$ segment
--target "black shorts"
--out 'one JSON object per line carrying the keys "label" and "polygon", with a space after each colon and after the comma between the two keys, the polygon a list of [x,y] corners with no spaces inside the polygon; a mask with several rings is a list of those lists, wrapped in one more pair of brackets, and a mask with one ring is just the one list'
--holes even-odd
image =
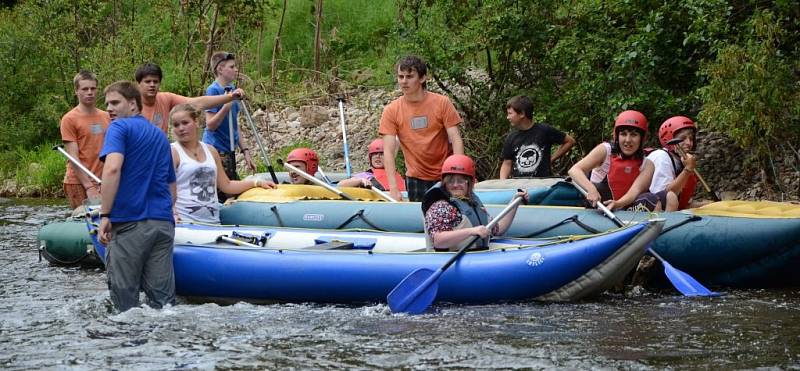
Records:
{"label": "black shorts", "polygon": [[425,192],[439,182],[437,181],[429,181],[411,177],[406,177],[406,187],[409,201],[414,202],[422,202]]}

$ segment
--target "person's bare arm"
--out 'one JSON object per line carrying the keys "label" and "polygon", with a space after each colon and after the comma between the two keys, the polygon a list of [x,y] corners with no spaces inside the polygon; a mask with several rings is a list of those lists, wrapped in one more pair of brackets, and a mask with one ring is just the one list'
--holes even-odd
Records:
{"label": "person's bare arm", "polygon": [[574,138],[567,134],[566,133],[564,141],[553,155],[551,160],[554,161],[560,158],[570,151],[573,146],[574,146],[576,142]]}
{"label": "person's bare arm", "polygon": [[500,179],[509,179],[511,175],[512,171],[513,161],[511,160],[503,160],[501,164],[500,172],[499,177],[500,175]]}
{"label": "person's bare arm", "polygon": [[396,174],[395,157],[397,150],[397,142],[394,135],[383,135],[384,149],[384,167],[389,183],[389,195],[394,199],[400,201],[402,200],[402,196],[399,190],[395,174]]}
{"label": "person's bare arm", "polygon": [[458,125],[447,128],[446,131],[448,138],[451,144],[453,149],[453,154],[464,155],[464,148],[463,141],[460,134],[459,126]]}
{"label": "person's bare arm", "polygon": [[[83,186],[86,191],[88,198],[97,198],[100,196],[99,189],[99,185],[94,183],[94,181],[77,166],[71,162],[69,162],[81,185]],[[79,148],[76,142],[66,141],[64,144],[65,151],[78,161],[80,161],[79,156]],[[84,164],[85,168],[86,164]]]}
{"label": "person's bare arm", "polygon": [[600,201],[601,197],[595,185],[587,178],[586,174],[593,169],[602,165],[607,155],[606,147],[602,144],[598,144],[593,150],[569,169],[568,174],[574,182],[587,191],[586,199],[594,206],[596,202]]}
{"label": "person's bare arm", "polygon": [[277,187],[273,182],[262,180],[230,180],[224,170],[221,160],[221,158],[218,153],[213,147],[209,146],[209,151],[214,159],[217,170],[217,187],[225,193],[231,195],[238,195],[250,189],[257,187],[268,189],[273,189]]}
{"label": "person's bare arm", "polygon": [[[103,169],[103,186],[101,195],[102,199],[100,208],[101,214],[109,214],[113,208],[114,201],[118,190],[121,177],[121,170],[124,160],[124,154],[114,152],[109,154],[105,157],[105,161]],[[99,236],[102,243],[108,244],[113,236],[111,232],[111,223],[108,217],[102,217],[99,229]]]}

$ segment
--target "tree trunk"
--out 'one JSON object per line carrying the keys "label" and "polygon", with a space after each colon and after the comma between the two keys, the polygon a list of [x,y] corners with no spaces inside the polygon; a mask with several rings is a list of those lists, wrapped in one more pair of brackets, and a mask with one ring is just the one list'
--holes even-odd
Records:
{"label": "tree trunk", "polygon": [[257,62],[256,60],[258,74],[257,76],[259,80],[262,78],[263,67],[262,62],[262,55],[264,27],[264,21],[258,21],[259,29],[257,48],[257,55],[256,53]]}
{"label": "tree trunk", "polygon": [[201,86],[205,86],[206,79],[209,75],[213,77],[213,71],[211,71],[210,58],[213,53],[213,49],[215,44],[217,29],[217,22],[219,14],[219,6],[217,5],[214,11],[214,15],[209,30],[209,35],[206,44],[205,56],[204,69],[205,73],[202,74],[203,78],[201,82]]}
{"label": "tree trunk", "polygon": [[277,57],[279,53],[281,37],[282,30],[284,22],[285,14],[287,7],[287,1],[289,0],[284,0],[278,29],[276,33],[273,49],[271,63],[271,87],[274,87],[276,80]]}
{"label": "tree trunk", "polygon": [[320,37],[322,21],[322,12],[323,0],[317,0],[316,13],[315,31],[314,48],[314,82],[319,82],[320,78],[320,51],[321,37]]}

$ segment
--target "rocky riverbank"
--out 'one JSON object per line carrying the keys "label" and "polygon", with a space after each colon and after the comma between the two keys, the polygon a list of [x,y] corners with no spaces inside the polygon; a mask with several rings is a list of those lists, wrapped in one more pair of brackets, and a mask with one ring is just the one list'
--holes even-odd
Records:
{"label": "rocky riverbank", "polygon": [[[698,168],[712,189],[725,199],[792,201],[800,200],[800,153],[796,153],[788,146],[779,153],[775,153],[770,166],[774,167],[777,178],[771,183],[764,171],[760,170],[759,164],[746,161],[750,153],[736,146],[730,138],[721,133],[700,131],[698,135]],[[334,99],[326,105],[309,105],[297,107],[276,107],[269,113],[259,110],[254,114],[264,139],[266,137],[274,157],[277,149],[305,141],[311,144],[321,158],[321,165],[326,172],[344,172],[345,166],[342,133],[338,105]],[[383,107],[400,95],[399,91],[371,90],[349,96],[345,108],[345,116],[351,169],[355,172],[367,168],[366,152],[368,143],[378,136],[378,126]],[[250,132],[246,131],[244,138],[255,148]],[[572,164],[561,164],[560,169],[565,169]],[[708,198],[699,190],[697,195]]]}

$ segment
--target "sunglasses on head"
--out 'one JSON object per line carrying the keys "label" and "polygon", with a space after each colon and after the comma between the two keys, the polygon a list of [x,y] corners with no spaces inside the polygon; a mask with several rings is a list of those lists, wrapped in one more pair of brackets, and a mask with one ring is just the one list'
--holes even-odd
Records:
{"label": "sunglasses on head", "polygon": [[224,53],[220,59],[214,65],[212,71],[216,71],[216,69],[221,63],[229,60],[233,60],[235,59],[235,55],[231,53]]}

